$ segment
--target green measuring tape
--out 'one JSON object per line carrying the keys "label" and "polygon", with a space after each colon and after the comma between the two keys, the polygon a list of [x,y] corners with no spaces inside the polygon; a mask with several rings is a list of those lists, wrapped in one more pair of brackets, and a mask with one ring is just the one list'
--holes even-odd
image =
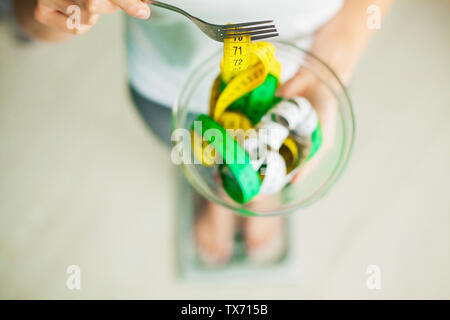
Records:
{"label": "green measuring tape", "polygon": [[323,138],[322,133],[321,127],[319,124],[312,135],[312,140],[310,154],[308,155],[307,160],[309,160],[316,154],[320,147],[321,147]]}
{"label": "green measuring tape", "polygon": [[[192,129],[202,136],[208,143],[212,145],[216,152],[222,157],[224,164],[220,166],[220,173],[225,191],[235,201],[242,204],[249,202],[255,196],[259,193],[261,182],[259,175],[253,168],[251,164],[249,155],[231,135],[229,135],[221,125],[205,114],[200,114],[195,121],[200,121],[202,125],[200,130],[197,126],[192,125]],[[212,129],[220,134],[220,138],[212,134],[210,136],[205,133]]]}
{"label": "green measuring tape", "polygon": [[[266,113],[275,105],[283,99],[275,96],[278,84],[278,80],[273,74],[269,74],[262,84],[249,93],[245,94],[230,105],[227,110],[239,111],[245,114],[252,123],[253,125],[257,124]],[[225,89],[226,83],[222,80],[220,87],[221,92]]]}

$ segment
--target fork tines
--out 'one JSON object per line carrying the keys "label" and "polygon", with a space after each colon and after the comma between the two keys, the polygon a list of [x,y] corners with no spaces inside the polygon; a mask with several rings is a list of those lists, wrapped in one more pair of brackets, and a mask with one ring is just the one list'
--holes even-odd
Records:
{"label": "fork tines", "polygon": [[252,38],[252,40],[259,40],[274,37],[279,35],[273,23],[273,20],[269,20],[265,21],[260,21],[244,23],[236,24],[231,24],[222,26],[221,31],[224,38],[236,37],[237,36],[250,35]]}

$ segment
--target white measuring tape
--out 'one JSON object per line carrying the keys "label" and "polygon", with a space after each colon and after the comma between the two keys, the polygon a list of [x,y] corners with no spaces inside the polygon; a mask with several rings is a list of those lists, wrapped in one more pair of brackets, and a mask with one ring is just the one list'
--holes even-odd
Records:
{"label": "white measuring tape", "polygon": [[304,138],[311,138],[312,134],[319,124],[319,120],[316,112],[309,101],[303,97],[298,97],[294,99],[298,107],[300,115],[301,120],[297,123],[293,130],[297,136]]}
{"label": "white measuring tape", "polygon": [[276,122],[270,121],[262,121],[258,124],[257,129],[259,139],[265,144],[269,146],[273,150],[278,151],[281,146],[286,138],[288,137],[289,133],[289,129],[282,125]]}
{"label": "white measuring tape", "polygon": [[280,124],[290,130],[294,129],[301,119],[301,115],[300,110],[296,104],[289,100],[283,100],[274,107],[264,118],[265,122],[269,120]]}
{"label": "white measuring tape", "polygon": [[254,169],[257,171],[260,169],[267,155],[268,149],[266,145],[264,145],[258,137],[250,137],[244,141],[244,148],[247,152],[249,155],[251,163]]}
{"label": "white measuring tape", "polygon": [[284,159],[278,152],[274,151],[269,151],[260,170],[260,175],[262,179],[262,182],[260,190],[260,194],[273,194],[278,192],[283,189],[286,184],[286,164]]}
{"label": "white measuring tape", "polygon": [[311,145],[313,132],[318,128],[319,122],[317,114],[309,101],[303,97],[296,97],[295,99],[289,100],[284,100],[274,107],[261,121],[257,127],[259,136],[246,139],[245,148],[253,160],[254,169],[260,173],[262,183],[260,191],[261,194],[271,194],[279,192],[299,172],[300,166],[300,160],[309,152]]}

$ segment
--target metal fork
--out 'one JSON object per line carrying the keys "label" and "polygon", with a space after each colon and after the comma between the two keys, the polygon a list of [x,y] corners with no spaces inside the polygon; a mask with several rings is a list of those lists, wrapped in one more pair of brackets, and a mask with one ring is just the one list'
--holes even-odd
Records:
{"label": "metal fork", "polygon": [[182,14],[196,24],[199,29],[210,38],[219,42],[223,42],[225,38],[228,38],[246,35],[250,35],[253,40],[258,40],[279,36],[274,24],[268,25],[273,22],[273,20],[249,22],[236,24],[219,25],[208,23],[196,17],[177,7],[155,0],[145,0],[146,3]]}

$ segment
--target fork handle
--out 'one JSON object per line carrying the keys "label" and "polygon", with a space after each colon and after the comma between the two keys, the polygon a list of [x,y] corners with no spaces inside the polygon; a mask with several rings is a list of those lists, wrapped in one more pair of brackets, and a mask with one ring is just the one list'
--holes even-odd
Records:
{"label": "fork handle", "polygon": [[159,7],[176,12],[181,14],[187,17],[192,17],[190,14],[183,10],[177,7],[173,6],[169,4],[154,0],[145,0],[146,3],[152,5]]}

